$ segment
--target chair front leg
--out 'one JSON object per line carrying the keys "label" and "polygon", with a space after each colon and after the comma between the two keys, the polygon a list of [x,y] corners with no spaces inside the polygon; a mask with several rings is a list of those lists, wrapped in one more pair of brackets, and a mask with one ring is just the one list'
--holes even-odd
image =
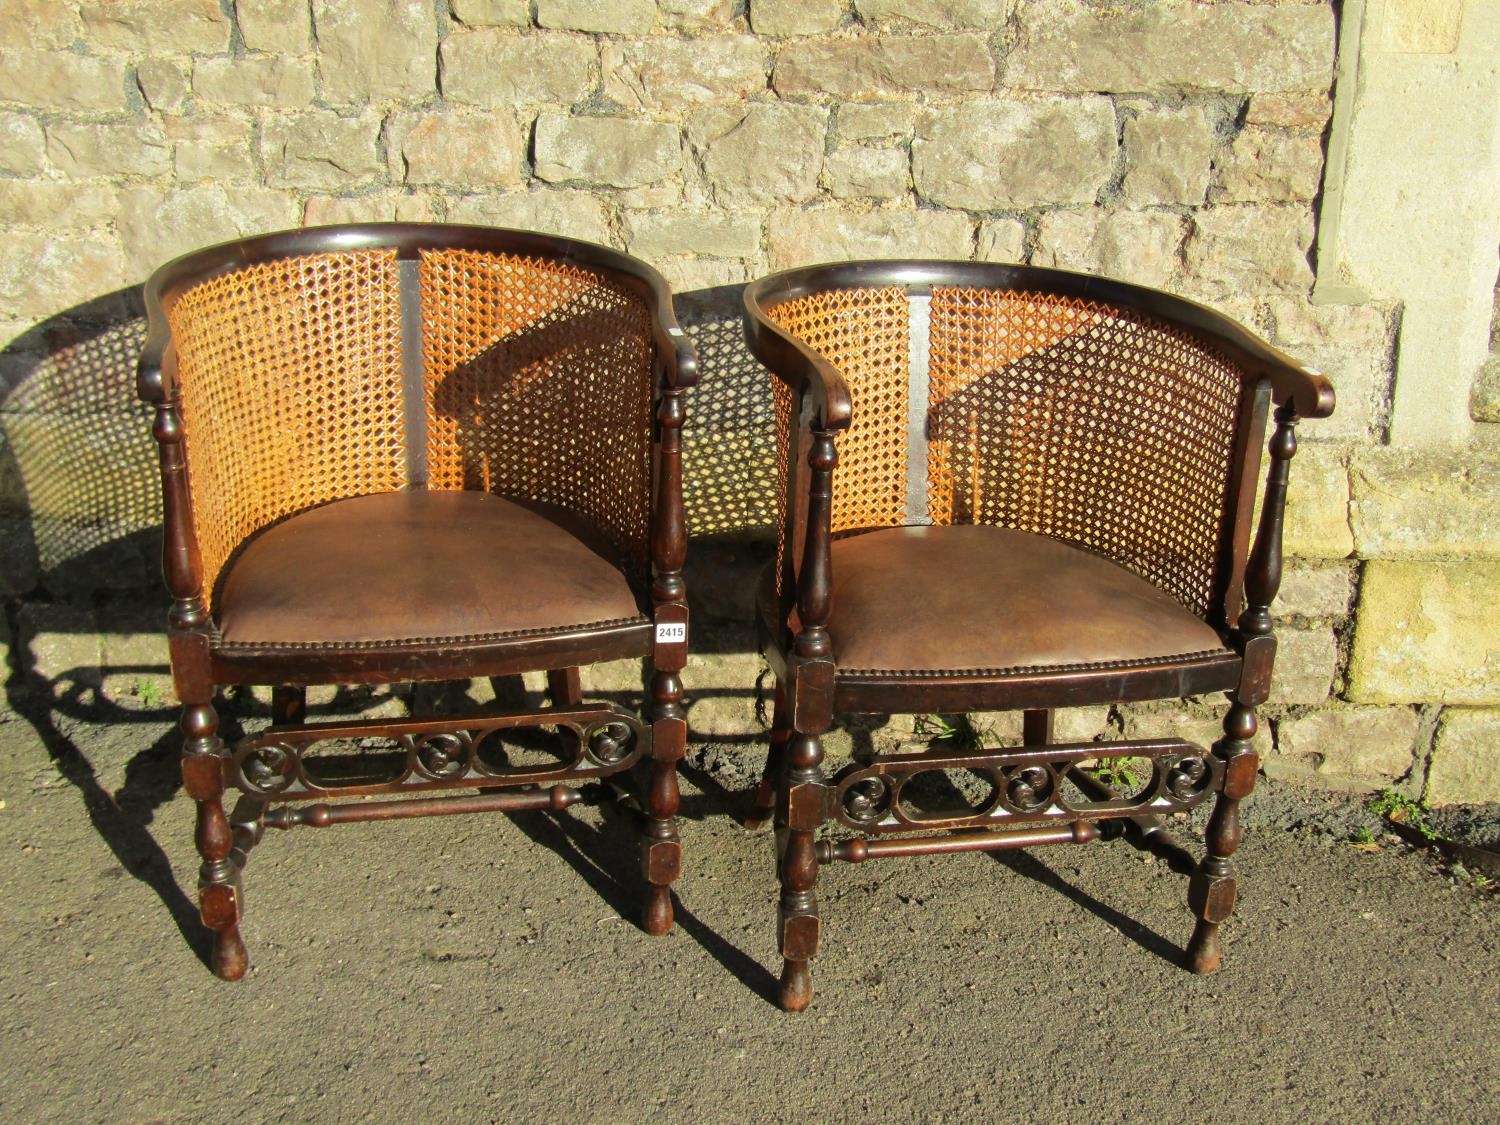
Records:
{"label": "chair front leg", "polygon": [[1198,920],[1188,947],[1188,968],[1204,975],[1218,969],[1221,958],[1219,929],[1232,913],[1237,893],[1237,878],[1230,860],[1240,843],[1239,803],[1254,791],[1259,759],[1251,743],[1259,727],[1255,708],[1268,698],[1276,646],[1270,609],[1281,583],[1283,526],[1289,467],[1297,447],[1295,428],[1299,419],[1290,402],[1276,411],[1277,425],[1269,445],[1271,460],[1254,550],[1247,564],[1245,580],[1246,607],[1237,622],[1236,643],[1242,654],[1241,680],[1224,723],[1225,736],[1213,749],[1225,764],[1223,787],[1217,799],[1207,833],[1207,853],[1189,886],[1189,902]]}
{"label": "chair front leg", "polygon": [[807,464],[810,468],[806,533],[803,560],[798,582],[798,613],[801,623],[789,672],[790,721],[793,732],[786,745],[782,791],[777,800],[779,867],[782,887],[778,934],[783,963],[779,992],[779,1004],[785,1011],[802,1011],[810,1004],[813,993],[809,962],[818,952],[821,922],[815,890],[818,874],[815,834],[827,816],[828,791],[821,768],[824,753],[821,735],[832,727],[835,666],[828,624],[832,607],[831,516],[833,473],[838,461],[833,434],[814,428]]}
{"label": "chair front leg", "polygon": [[248,955],[239,931],[241,915],[239,872],[233,861],[234,836],[223,806],[225,748],[218,734],[219,717],[211,702],[206,700],[185,703],[180,724],[185,737],[182,761],[184,788],[197,805],[195,840],[202,862],[199,877],[199,900],[201,920],[214,934],[211,965],[216,975],[227,981],[239,980],[248,969]]}
{"label": "chair front leg", "polygon": [[814,995],[809,963],[819,950],[821,921],[816,889],[819,867],[815,842],[816,832],[826,817],[826,787],[821,767],[824,755],[821,732],[794,731],[786,744],[785,763],[776,803],[776,823],[779,847],[778,871],[781,884],[778,923],[778,946],[784,962],[777,995],[781,1009],[791,1012],[803,1011]]}

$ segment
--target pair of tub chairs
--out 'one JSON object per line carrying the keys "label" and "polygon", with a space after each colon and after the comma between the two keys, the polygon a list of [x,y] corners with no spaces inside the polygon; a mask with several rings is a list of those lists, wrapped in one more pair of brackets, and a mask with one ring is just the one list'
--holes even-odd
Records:
{"label": "pair of tub chairs", "polygon": [[[689,650],[682,446],[685,395],[699,375],[662,278],[647,265],[599,246],[521,232],[425,224],[374,224],[283,232],[199,251],[162,267],[147,285],[150,333],[139,369],[140,394],[154,406],[164,500],[171,664],[182,711],[184,789],[196,803],[200,909],[220,978],[245,974],[241,880],[248,853],[267,830],[454,813],[567,808],[589,782],[630,771],[641,795],[645,930],[667,933],[680,861],[677,767],[688,737],[682,676]],[[822,265],[763,278],[744,291],[746,341],[771,374],[780,511],[776,560],[762,582],[758,620],[777,689],[765,776],[747,821],[776,823],[782,1007],[806,1007],[821,924],[815,887],[823,865],[883,857],[1090,841],[1112,826],[1159,834],[1162,817],[1218,796],[1188,894],[1196,922],[1186,961],[1198,973],[1218,966],[1220,927],[1234,907],[1238,807],[1256,781],[1256,709],[1268,695],[1285,486],[1299,418],[1328,416],[1334,399],[1327,381],[1201,305],[1127,284],[1063,271],[977,263],[892,261]],[[307,687],[465,680],[545,672],[547,706],[309,722]],[[1021,743],[998,748],[941,741],[922,751],[868,754],[825,776],[822,739],[841,714],[1022,711]],[[1052,737],[1053,709],[1221,693],[1230,699],[1223,736],[1209,751],[1177,738],[1068,743]],[[628,657],[644,660],[647,714],[583,698],[579,667]],[[225,744],[215,694],[230,684],[270,687],[270,727]],[[1274,410],[1266,491],[1256,505],[1264,432]],[[956,785],[966,798],[933,812],[933,783]],[[1136,760],[1129,793],[1105,782],[1121,776],[1120,759]]]}

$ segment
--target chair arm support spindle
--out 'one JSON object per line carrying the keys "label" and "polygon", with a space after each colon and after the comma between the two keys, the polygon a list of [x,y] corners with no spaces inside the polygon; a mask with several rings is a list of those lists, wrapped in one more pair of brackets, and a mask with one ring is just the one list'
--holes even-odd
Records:
{"label": "chair arm support spindle", "polygon": [[798,582],[797,599],[800,628],[796,640],[796,653],[809,659],[830,655],[831,647],[827,624],[831,610],[831,544],[832,480],[838,457],[833,434],[825,430],[814,430],[808,460],[809,476],[806,534]]}
{"label": "chair arm support spindle", "polygon": [[1277,425],[1269,445],[1271,459],[1259,526],[1246,573],[1246,607],[1238,622],[1239,633],[1247,637],[1268,636],[1272,630],[1270,607],[1279,589],[1282,575],[1285,504],[1290,463],[1297,450],[1295,428],[1300,419],[1293,405],[1289,403],[1278,408],[1275,415]]}
{"label": "chair arm support spindle", "polygon": [[157,444],[164,500],[163,574],[173,602],[169,620],[173,629],[190,630],[207,627],[208,616],[202,593],[202,567],[190,497],[182,421],[177,396],[171,395],[157,400],[153,432]]}

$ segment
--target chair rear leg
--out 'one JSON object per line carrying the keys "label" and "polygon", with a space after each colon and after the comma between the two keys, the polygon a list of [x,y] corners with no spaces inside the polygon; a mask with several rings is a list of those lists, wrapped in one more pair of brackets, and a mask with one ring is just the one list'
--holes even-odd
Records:
{"label": "chair rear leg", "polygon": [[680,874],[681,844],[675,821],[680,799],[676,765],[685,753],[686,733],[685,712],[681,704],[682,680],[674,671],[658,669],[652,677],[652,758],[645,796],[647,817],[642,850],[643,871],[648,885],[643,924],[648,933],[659,936],[670,932],[674,922],[671,887]]}
{"label": "chair rear leg", "polygon": [[580,670],[577,666],[563,669],[550,670],[546,673],[547,691],[548,697],[553,707],[578,706],[582,701]]}
{"label": "chair rear leg", "polygon": [[785,687],[778,677],[775,688],[773,718],[768,751],[762,778],[753,799],[752,806],[743,823],[746,830],[757,831],[762,829],[774,815],[777,788],[784,766],[786,744],[791,736],[790,715]]}
{"label": "chair rear leg", "polygon": [[272,725],[277,726],[301,725],[306,720],[306,688],[298,685],[277,685],[272,688]]}
{"label": "chair rear leg", "polygon": [[785,840],[780,850],[779,869],[782,890],[779,907],[778,939],[783,961],[778,998],[781,1009],[791,1012],[803,1011],[814,995],[809,963],[819,950],[821,919],[815,890],[819,869],[814,835],[824,819],[826,790],[821,768],[824,752],[820,735],[795,730],[786,743],[780,790],[776,810],[777,835]]}
{"label": "chair rear leg", "polygon": [[211,702],[203,700],[185,702],[180,723],[185,738],[182,761],[184,788],[197,805],[195,842],[202,861],[199,877],[200,917],[214,935],[211,963],[214,974],[227,981],[240,980],[248,969],[248,955],[239,931],[241,912],[239,873],[233,861],[234,836],[223,806],[225,749],[218,735],[219,718]]}
{"label": "chair rear leg", "polygon": [[1230,860],[1241,841],[1239,803],[1253,792],[1259,760],[1251,742],[1259,726],[1254,708],[1236,700],[1224,720],[1225,737],[1212,751],[1225,762],[1224,782],[1209,823],[1207,834],[1207,854],[1189,883],[1189,903],[1198,920],[1187,950],[1187,965],[1195,974],[1213,973],[1220,966],[1221,954],[1219,931],[1222,924],[1232,915],[1237,893],[1237,877]]}

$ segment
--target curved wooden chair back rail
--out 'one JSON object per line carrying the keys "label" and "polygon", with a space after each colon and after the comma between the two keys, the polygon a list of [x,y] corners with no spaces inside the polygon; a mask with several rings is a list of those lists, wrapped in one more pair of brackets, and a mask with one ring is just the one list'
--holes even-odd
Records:
{"label": "curved wooden chair back rail", "polygon": [[[676,768],[686,739],[680,675],[688,648],[681,471],[682,392],[696,380],[696,364],[661,276],[640,262],[599,246],[523,232],[428,224],[369,224],[283,232],[204,249],[161,267],[146,285],[150,331],[139,366],[139,394],[154,406],[165,507],[164,572],[173,600],[168,624],[173,672],[183,711],[185,789],[196,802],[202,920],[214,931],[213,970],[227,980],[246,972],[240,882],[247,854],[266,829],[474,811],[567,807],[583,782],[640,767],[645,793],[646,929],[662,934],[672,926],[671,885],[679,871]],[[463,679],[545,670],[550,709],[332,723],[306,722],[306,685]],[[579,665],[638,656],[649,663],[649,717],[581,700]],[[273,685],[273,726],[228,748],[220,739],[215,690],[228,684]],[[309,752],[319,744],[374,737],[390,741],[389,768],[377,776],[331,777]],[[503,739],[543,737],[542,727],[558,729],[557,762],[540,766],[513,763]],[[243,794],[231,815],[222,804],[227,789]]]}
{"label": "curved wooden chair back rail", "polygon": [[[1233,909],[1239,804],[1255,784],[1256,707],[1267,699],[1275,647],[1269,608],[1279,586],[1285,486],[1299,419],[1329,416],[1335,401],[1329,382],[1205,306],[1111,279],[1037,268],[935,261],[881,261],[807,267],[760,279],[745,290],[747,343],[773,373],[781,510],[777,559],[762,585],[759,622],[778,687],[770,755],[749,822],[778,824],[783,1008],[801,1010],[812,997],[809,963],[819,948],[818,868],[829,861],[1091,841],[1107,821],[1132,821],[1160,844],[1162,817],[1217,795],[1205,857],[1191,880],[1189,897],[1197,922],[1186,956],[1193,971],[1210,972],[1219,964],[1219,928]],[[838,713],[949,712],[1023,710],[1023,746],[873,756],[825,778],[822,739]],[[1209,752],[1179,739],[1057,744],[1051,732],[1055,708],[1222,693],[1231,696],[1223,737]],[[922,808],[923,779],[965,777],[982,791],[948,813]],[[1141,758],[1150,772],[1122,795],[1084,766]],[[873,838],[818,844],[815,833],[829,818]],[[1275,409],[1265,499],[1255,511],[1265,425]]]}

